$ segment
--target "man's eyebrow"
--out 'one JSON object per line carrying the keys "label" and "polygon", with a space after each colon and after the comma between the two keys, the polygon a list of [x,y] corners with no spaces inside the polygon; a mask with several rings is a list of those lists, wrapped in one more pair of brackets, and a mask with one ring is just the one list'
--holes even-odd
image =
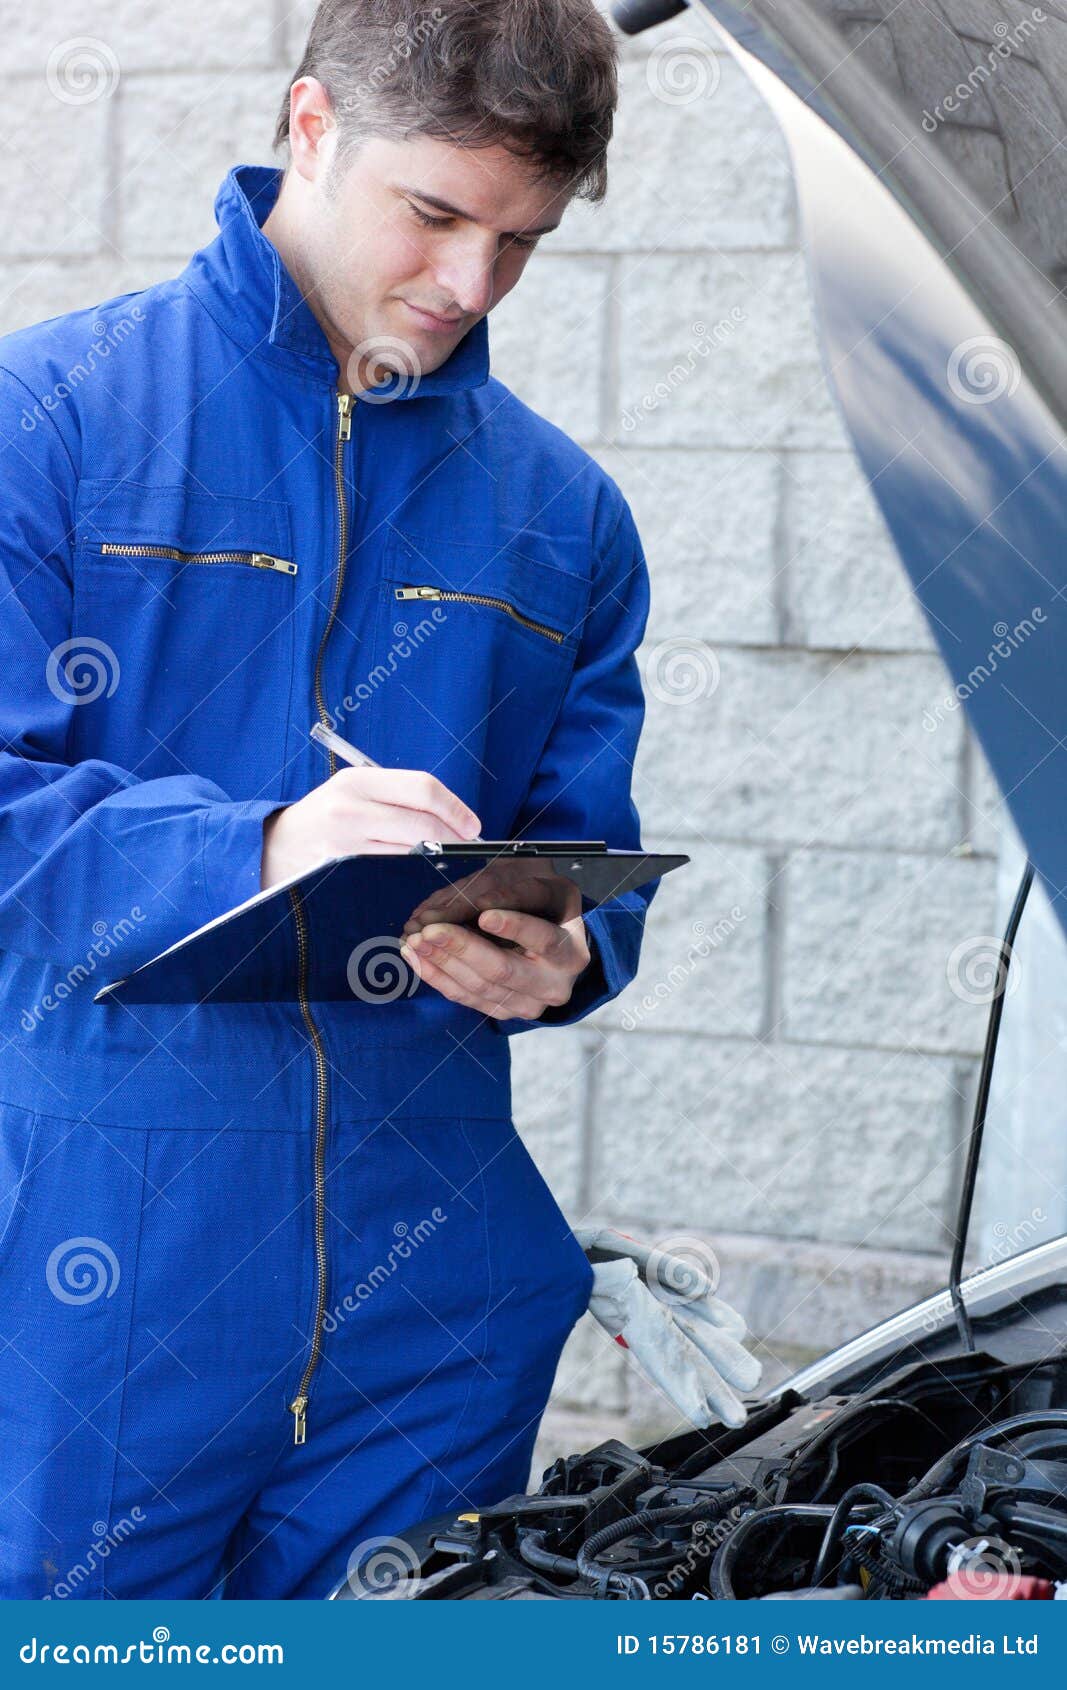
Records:
{"label": "man's eyebrow", "polygon": [[[450,215],[474,222],[478,220],[462,210],[418,188],[400,185],[398,189],[400,193],[409,195],[438,210]],[[505,239],[526,238],[545,235],[561,227],[558,221],[537,229],[509,232],[505,234]]]}

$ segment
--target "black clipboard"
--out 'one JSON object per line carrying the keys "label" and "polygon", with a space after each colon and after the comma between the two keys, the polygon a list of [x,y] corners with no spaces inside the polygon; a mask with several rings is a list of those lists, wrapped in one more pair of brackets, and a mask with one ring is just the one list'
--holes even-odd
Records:
{"label": "black clipboard", "polygon": [[382,1002],[395,1001],[395,970],[411,973],[398,947],[405,922],[428,897],[449,893],[467,914],[473,925],[483,895],[501,907],[531,909],[552,919],[589,910],[689,863],[690,857],[610,849],[601,841],[521,841],[427,842],[404,854],[359,854],[328,860],[304,875],[263,892],[181,940],[94,995],[100,1004],[184,1004],[220,1002],[296,1002],[299,970],[298,925],[304,928],[308,1002],[368,1000],[367,977],[376,971],[394,982],[383,989]]}

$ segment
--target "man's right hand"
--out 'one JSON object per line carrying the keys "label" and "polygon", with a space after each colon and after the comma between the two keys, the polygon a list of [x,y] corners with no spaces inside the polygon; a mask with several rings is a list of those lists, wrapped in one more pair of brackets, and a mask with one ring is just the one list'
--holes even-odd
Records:
{"label": "man's right hand", "polygon": [[425,771],[360,767],[344,768],[299,801],[272,813],[265,822],[260,886],[265,889],[298,876],[330,858],[368,851],[381,854],[404,854],[423,840],[468,841],[480,835],[481,821],[459,797]]}

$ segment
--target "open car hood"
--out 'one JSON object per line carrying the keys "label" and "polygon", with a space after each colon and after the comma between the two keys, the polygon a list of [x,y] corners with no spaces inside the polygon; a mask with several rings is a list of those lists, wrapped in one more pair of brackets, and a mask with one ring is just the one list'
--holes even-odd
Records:
{"label": "open car hood", "polygon": [[[693,0],[778,115],[792,150],[822,347],[831,383],[910,580],[1031,858],[1066,929],[1067,905],[1055,896],[1067,866],[1067,669],[1059,656],[1067,629],[1067,555],[1060,512],[1067,508],[1067,305],[1066,158],[1059,90],[1067,88],[1067,13],[1000,0]],[[1049,1597],[1067,1590],[1067,1239],[1059,1238],[958,1282],[1002,993],[994,1002],[949,1289],[852,1340],[755,1405],[744,1429],[694,1431],[637,1452],[615,1441],[553,1464],[536,1493],[419,1524],[391,1545],[389,1578],[357,1547],[335,1598],[514,1599]],[[680,0],[617,0],[623,27],[650,25],[687,10]],[[1005,942],[1013,940],[1029,880],[1024,876]]]}
{"label": "open car hood", "polygon": [[[1066,931],[1067,903],[1056,894],[1067,881],[1067,596],[1065,419],[1067,410],[1067,153],[1060,142],[1067,123],[1067,12],[1011,0],[833,0],[692,0],[692,22],[706,19],[775,111],[791,148],[823,354],[833,389],[910,581],[1025,845]],[[615,13],[624,28],[644,27],[685,10],[676,0],[620,0]]]}

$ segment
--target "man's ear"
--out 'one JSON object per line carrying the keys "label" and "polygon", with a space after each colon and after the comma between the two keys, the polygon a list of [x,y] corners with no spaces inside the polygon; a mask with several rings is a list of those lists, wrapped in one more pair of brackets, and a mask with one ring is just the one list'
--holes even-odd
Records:
{"label": "man's ear", "polygon": [[313,77],[303,77],[294,82],[290,91],[289,143],[293,168],[307,181],[314,182],[323,177],[328,170],[336,144],[337,125],[329,95],[324,85]]}

